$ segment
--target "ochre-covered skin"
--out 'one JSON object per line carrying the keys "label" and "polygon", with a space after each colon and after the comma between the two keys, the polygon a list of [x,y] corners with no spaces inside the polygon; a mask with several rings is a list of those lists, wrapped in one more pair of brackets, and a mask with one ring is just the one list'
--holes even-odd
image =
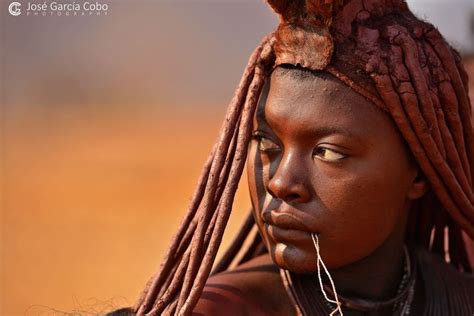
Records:
{"label": "ochre-covered skin", "polygon": [[[232,298],[228,288],[215,291],[206,286],[232,207],[234,195],[245,163],[252,130],[252,121],[264,83],[278,65],[292,65],[298,68],[329,73],[384,112],[398,130],[429,189],[421,198],[414,200],[403,230],[406,243],[423,249],[414,253],[423,274],[415,291],[414,310],[425,315],[472,315],[474,309],[472,280],[461,274],[473,270],[466,253],[465,239],[474,237],[474,198],[473,194],[474,148],[470,101],[468,97],[467,78],[458,53],[450,47],[433,26],[416,18],[403,0],[290,0],[284,1],[268,0],[269,4],[280,16],[280,24],[275,32],[265,38],[252,56],[228,110],[219,138],[207,162],[188,211],[157,274],[151,278],[131,312],[139,314],[162,315],[190,315],[195,308],[203,314],[224,312],[226,300]],[[278,270],[271,260],[259,234],[244,248],[244,241],[256,224],[250,216],[236,240],[215,270],[211,281],[228,287],[268,296],[265,302],[271,308],[276,300],[284,310],[294,303],[282,292],[282,285],[275,276]],[[357,296],[361,294],[358,279],[342,267],[338,283]],[[223,273],[240,251],[243,255],[237,264],[247,263],[246,270],[240,270],[239,278]],[[201,295],[205,287],[206,293],[223,297],[208,306]],[[334,250],[329,259],[336,266],[345,262]],[[245,297],[241,297],[242,311],[234,311],[236,316],[246,312]],[[314,265],[305,263],[293,269],[312,270]],[[450,260],[451,266],[434,257],[433,253]],[[368,273],[378,266],[366,265],[361,273]],[[263,272],[254,276],[243,273],[249,269]],[[271,273],[264,278],[264,267],[271,265]],[[448,277],[438,282],[434,280],[439,273]],[[299,296],[307,295],[302,281],[300,290]],[[367,256],[368,260],[377,252],[377,248]],[[256,303],[249,299],[249,307]],[[324,255],[324,238],[321,247]],[[401,252],[399,243],[395,250]]]}

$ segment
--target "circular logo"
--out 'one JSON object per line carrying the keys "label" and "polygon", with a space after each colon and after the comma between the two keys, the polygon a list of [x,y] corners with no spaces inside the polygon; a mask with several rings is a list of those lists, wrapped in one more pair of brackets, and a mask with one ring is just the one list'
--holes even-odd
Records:
{"label": "circular logo", "polygon": [[12,16],[19,16],[21,14],[21,10],[20,8],[21,4],[18,2],[12,2],[9,6],[8,8],[9,12]]}

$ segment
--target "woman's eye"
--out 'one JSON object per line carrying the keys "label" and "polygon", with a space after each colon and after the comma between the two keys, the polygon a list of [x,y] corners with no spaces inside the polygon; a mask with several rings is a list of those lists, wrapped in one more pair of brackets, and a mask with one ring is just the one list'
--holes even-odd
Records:
{"label": "woman's eye", "polygon": [[335,161],[340,160],[346,157],[346,156],[338,152],[325,147],[318,147],[316,150],[314,155],[324,160],[331,161]]}
{"label": "woman's eye", "polygon": [[254,135],[254,139],[256,139],[259,152],[260,151],[265,152],[277,150],[279,149],[279,146],[267,138],[261,135]]}

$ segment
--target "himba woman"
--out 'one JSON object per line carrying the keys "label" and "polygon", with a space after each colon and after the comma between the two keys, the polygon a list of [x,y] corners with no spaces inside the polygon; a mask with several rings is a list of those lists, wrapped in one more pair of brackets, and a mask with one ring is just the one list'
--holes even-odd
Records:
{"label": "himba woman", "polygon": [[[403,0],[269,0],[269,4],[281,17],[276,31],[266,37],[252,55],[228,111],[220,136],[205,166],[190,207],[157,274],[150,279],[136,305],[114,314],[166,315],[474,315],[474,277],[467,253],[474,237],[474,197],[473,193],[474,145],[467,77],[458,54],[431,24],[421,21],[412,14]],[[234,195],[246,161],[252,207],[251,214],[221,261],[212,268],[232,207]]]}

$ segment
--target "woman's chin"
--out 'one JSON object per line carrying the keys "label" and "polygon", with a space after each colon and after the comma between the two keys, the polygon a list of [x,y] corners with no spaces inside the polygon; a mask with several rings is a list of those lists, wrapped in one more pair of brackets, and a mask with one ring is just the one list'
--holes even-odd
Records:
{"label": "woman's chin", "polygon": [[308,252],[307,250],[299,248],[289,244],[280,243],[276,243],[271,246],[270,254],[272,258],[276,265],[283,269],[288,270],[295,273],[313,273],[317,270],[316,263],[316,256],[314,252]]}

